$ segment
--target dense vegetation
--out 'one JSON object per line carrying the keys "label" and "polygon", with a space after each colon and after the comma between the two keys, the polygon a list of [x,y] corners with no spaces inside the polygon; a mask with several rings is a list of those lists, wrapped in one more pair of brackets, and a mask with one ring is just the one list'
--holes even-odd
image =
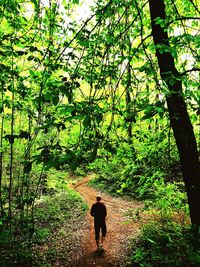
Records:
{"label": "dense vegetation", "polygon": [[16,225],[13,225],[11,229],[4,228],[4,230],[0,232],[0,258],[1,266],[50,266],[58,259],[61,261],[66,261],[69,254],[69,248],[74,249],[74,253],[78,253],[77,245],[73,240],[74,231],[79,227],[80,229],[84,225],[83,221],[87,207],[81,198],[79,194],[75,192],[67,186],[66,178],[64,174],[62,173],[51,171],[48,178],[48,184],[46,184],[46,191],[41,198],[36,200],[34,214],[34,225],[31,218],[19,223],[16,218],[15,221]]}
{"label": "dense vegetation", "polygon": [[[0,107],[1,112],[0,125],[0,231],[4,251],[15,246],[22,231],[29,236],[28,242],[33,242],[38,233],[45,237],[51,224],[47,224],[40,234],[40,226],[36,221],[37,216],[42,217],[38,210],[37,203],[41,196],[51,209],[48,194],[58,197],[57,186],[52,187],[50,170],[54,169],[65,173],[73,171],[79,174],[92,169],[99,175],[93,184],[113,194],[125,195],[146,201],[146,208],[159,210],[159,216],[171,223],[175,212],[191,218],[191,223],[196,230],[194,243],[186,236],[186,245],[191,264],[199,264],[199,253],[198,234],[200,219],[198,204],[200,200],[200,173],[198,152],[200,144],[199,136],[200,132],[199,50],[200,44],[199,30],[200,8],[196,0],[163,0],[158,3],[153,0],[146,1],[130,0],[123,1],[115,0],[106,1],[100,0],[94,2],[86,18],[82,19],[80,11],[85,4],[78,0],[68,1],[60,0],[38,1],[2,0],[0,6],[1,27],[0,32],[0,82],[1,86]],[[159,245],[159,240],[151,238],[157,236],[157,228],[152,225],[144,230],[144,235],[150,234],[149,240],[145,240],[141,237],[141,249],[133,257],[134,261],[142,266],[157,266],[155,262],[148,262],[153,244]],[[189,227],[190,223],[186,220],[181,229],[176,225],[159,228],[160,234],[170,241],[169,246],[173,244],[171,235],[183,237],[185,228]],[[54,209],[58,215],[63,204],[66,208],[74,201],[78,206],[80,200],[67,189],[63,189],[67,195],[64,203]],[[54,184],[59,183],[59,174],[54,177]],[[165,266],[174,265],[169,257]],[[150,249],[142,254],[142,248]],[[158,262],[160,256],[156,255]]]}

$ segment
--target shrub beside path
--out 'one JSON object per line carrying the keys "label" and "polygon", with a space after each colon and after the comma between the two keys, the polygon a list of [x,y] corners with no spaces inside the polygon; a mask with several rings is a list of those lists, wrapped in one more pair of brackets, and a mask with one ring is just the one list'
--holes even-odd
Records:
{"label": "shrub beside path", "polygon": [[75,262],[73,266],[90,267],[92,266],[101,267],[117,266],[122,267],[126,265],[127,257],[130,251],[130,246],[131,236],[139,234],[139,221],[135,222],[131,219],[131,215],[135,213],[139,209],[143,207],[142,203],[135,201],[127,201],[123,199],[110,196],[104,193],[101,193],[88,185],[89,180],[92,179],[92,175],[86,177],[81,181],[72,187],[80,193],[89,207],[95,202],[96,194],[101,194],[102,200],[105,204],[107,208],[107,234],[106,239],[104,243],[104,249],[101,253],[96,250],[96,245],[94,237],[93,219],[90,215],[88,210],[87,218],[87,222],[82,242],[82,250],[81,257]]}

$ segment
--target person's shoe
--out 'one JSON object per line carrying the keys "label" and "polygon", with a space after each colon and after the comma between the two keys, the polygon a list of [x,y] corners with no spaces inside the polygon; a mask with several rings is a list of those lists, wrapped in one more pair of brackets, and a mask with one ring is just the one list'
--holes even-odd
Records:
{"label": "person's shoe", "polygon": [[103,244],[100,244],[99,246],[99,250],[101,250],[102,252],[103,248]]}

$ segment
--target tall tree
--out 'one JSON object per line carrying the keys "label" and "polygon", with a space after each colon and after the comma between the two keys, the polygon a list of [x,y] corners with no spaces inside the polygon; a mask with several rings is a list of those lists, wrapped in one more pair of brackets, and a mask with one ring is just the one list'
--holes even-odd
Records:
{"label": "tall tree", "polygon": [[[165,22],[166,18],[165,4],[163,0],[158,1],[156,0],[149,0],[152,30],[153,40],[155,45],[157,58],[159,66],[161,78],[168,87],[169,91],[166,96],[170,120],[179,153],[182,173],[187,193],[190,212],[191,220],[193,226],[200,226],[200,215],[199,211],[200,195],[200,166],[199,161],[196,141],[192,125],[187,111],[187,107],[183,97],[181,76],[176,68],[173,56],[170,52],[169,38],[166,27],[158,23],[158,18]],[[160,50],[161,46],[165,47],[164,52]]]}

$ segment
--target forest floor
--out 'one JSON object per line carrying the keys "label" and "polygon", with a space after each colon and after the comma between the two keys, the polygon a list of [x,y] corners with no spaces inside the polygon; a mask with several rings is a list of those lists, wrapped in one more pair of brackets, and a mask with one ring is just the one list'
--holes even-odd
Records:
{"label": "forest floor", "polygon": [[66,259],[65,263],[59,264],[59,262],[53,266],[74,266],[89,267],[93,266],[100,267],[118,266],[122,267],[126,265],[127,259],[130,252],[131,242],[131,237],[139,235],[140,225],[139,221],[131,219],[138,209],[143,207],[142,203],[135,201],[130,201],[108,195],[97,190],[89,186],[88,183],[92,176],[88,176],[72,187],[81,194],[90,209],[91,206],[95,201],[97,193],[102,196],[102,200],[105,204],[107,208],[107,216],[106,220],[107,228],[107,232],[106,239],[104,243],[104,248],[101,252],[96,249],[96,243],[94,237],[94,232],[93,219],[89,213],[90,210],[87,211],[86,222],[81,230],[82,235],[82,239],[76,242],[81,242],[82,251],[76,255],[73,255],[74,259]]}

